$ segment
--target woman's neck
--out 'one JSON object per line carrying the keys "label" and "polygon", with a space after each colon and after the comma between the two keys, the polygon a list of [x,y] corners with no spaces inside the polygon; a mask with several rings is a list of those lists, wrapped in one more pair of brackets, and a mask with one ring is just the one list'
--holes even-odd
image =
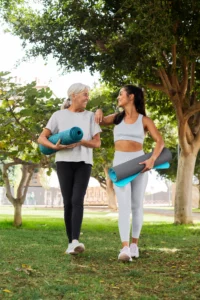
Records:
{"label": "woman's neck", "polygon": [[67,109],[70,110],[72,112],[82,112],[86,109],[78,107],[77,107],[73,105],[69,105],[71,106]]}
{"label": "woman's neck", "polygon": [[133,118],[137,116],[138,116],[139,113],[137,112],[134,106],[130,107],[124,108],[125,112],[125,116],[129,118]]}

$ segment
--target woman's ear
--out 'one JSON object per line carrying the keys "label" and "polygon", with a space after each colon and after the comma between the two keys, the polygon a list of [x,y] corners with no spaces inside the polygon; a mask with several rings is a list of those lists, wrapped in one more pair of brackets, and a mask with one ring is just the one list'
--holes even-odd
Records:
{"label": "woman's ear", "polygon": [[134,104],[134,94],[130,94],[129,97],[130,100],[133,101]]}
{"label": "woman's ear", "polygon": [[73,101],[75,97],[75,94],[73,92],[71,95],[71,100]]}

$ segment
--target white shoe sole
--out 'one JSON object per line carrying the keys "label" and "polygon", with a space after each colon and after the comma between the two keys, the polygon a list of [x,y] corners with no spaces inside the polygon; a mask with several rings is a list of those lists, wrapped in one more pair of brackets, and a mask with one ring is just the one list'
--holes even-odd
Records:
{"label": "white shoe sole", "polygon": [[77,254],[81,253],[85,251],[85,248],[82,246],[78,246],[74,248],[74,252]]}
{"label": "white shoe sole", "polygon": [[82,246],[78,246],[76,247],[72,250],[68,252],[68,254],[75,255],[79,254],[85,251],[85,248]]}
{"label": "white shoe sole", "polygon": [[134,254],[130,256],[133,258],[139,258],[139,254]]}
{"label": "white shoe sole", "polygon": [[119,261],[127,262],[132,261],[132,258],[125,254],[121,254],[118,258]]}

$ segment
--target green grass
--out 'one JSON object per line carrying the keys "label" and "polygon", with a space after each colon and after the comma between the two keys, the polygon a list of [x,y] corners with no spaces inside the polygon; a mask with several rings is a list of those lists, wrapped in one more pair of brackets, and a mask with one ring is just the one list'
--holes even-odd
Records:
{"label": "green grass", "polygon": [[118,263],[117,258],[120,247],[120,243],[117,224],[117,214],[106,212],[85,212],[82,229],[81,240],[85,243],[86,252],[79,256],[69,256],[64,254],[67,244],[64,228],[62,210],[23,209],[23,226],[18,229],[12,227],[12,211],[8,208],[0,211],[0,299],[26,300],[57,299],[89,299],[93,300],[104,299],[137,299],[141,300],[166,299],[200,299],[200,251],[200,222],[193,225],[176,226],[172,224],[173,218],[168,216],[146,215],[140,241],[140,258],[130,263]]}

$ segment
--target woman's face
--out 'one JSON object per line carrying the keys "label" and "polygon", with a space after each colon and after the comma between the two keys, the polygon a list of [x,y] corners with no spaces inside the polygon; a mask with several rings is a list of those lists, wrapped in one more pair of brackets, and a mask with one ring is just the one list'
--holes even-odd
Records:
{"label": "woman's face", "polygon": [[72,101],[76,106],[77,107],[81,109],[85,109],[87,104],[89,100],[89,91],[86,89],[81,92],[77,94],[74,94],[72,98]]}
{"label": "woman's face", "polygon": [[117,96],[118,101],[118,105],[119,107],[123,107],[129,103],[130,103],[130,100],[133,99],[133,95],[128,95],[125,89],[123,88],[122,88],[119,93],[118,98]]}

